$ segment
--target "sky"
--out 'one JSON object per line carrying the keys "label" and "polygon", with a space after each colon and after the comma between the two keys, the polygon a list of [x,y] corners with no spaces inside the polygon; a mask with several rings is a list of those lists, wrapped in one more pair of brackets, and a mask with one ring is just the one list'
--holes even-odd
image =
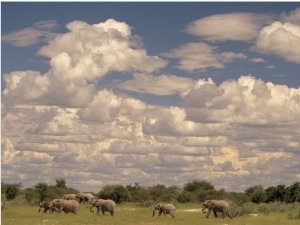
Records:
{"label": "sky", "polygon": [[55,184],[55,178],[65,178],[67,185],[81,191],[99,192],[104,186],[118,184],[125,185],[137,183],[145,187],[161,184],[180,187],[192,180],[205,180],[210,182],[218,189],[241,192],[254,185],[261,185],[265,188],[282,184],[289,186],[300,179],[300,2],[294,2],[130,2],[1,2],[1,181],[7,183],[22,183],[23,187],[31,187],[40,182]]}

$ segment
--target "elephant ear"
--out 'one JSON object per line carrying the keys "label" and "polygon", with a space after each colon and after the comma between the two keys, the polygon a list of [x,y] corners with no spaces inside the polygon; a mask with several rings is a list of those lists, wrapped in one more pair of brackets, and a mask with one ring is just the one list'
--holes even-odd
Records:
{"label": "elephant ear", "polygon": [[209,201],[208,203],[212,206],[213,209],[214,205],[213,201]]}

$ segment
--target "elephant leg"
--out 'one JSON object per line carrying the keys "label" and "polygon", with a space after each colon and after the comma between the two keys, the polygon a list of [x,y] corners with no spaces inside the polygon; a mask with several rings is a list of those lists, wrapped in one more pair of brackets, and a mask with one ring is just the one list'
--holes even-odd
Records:
{"label": "elephant leg", "polygon": [[209,209],[206,214],[206,218],[208,218],[212,210],[210,209]]}
{"label": "elephant leg", "polygon": [[214,215],[217,219],[217,212],[214,210],[213,211]]}
{"label": "elephant leg", "polygon": [[161,216],[162,212],[162,210],[160,210],[158,215]]}
{"label": "elephant leg", "polygon": [[103,215],[105,215],[105,210],[101,210]]}
{"label": "elephant leg", "polygon": [[228,217],[232,219],[232,217],[227,210],[226,214]]}

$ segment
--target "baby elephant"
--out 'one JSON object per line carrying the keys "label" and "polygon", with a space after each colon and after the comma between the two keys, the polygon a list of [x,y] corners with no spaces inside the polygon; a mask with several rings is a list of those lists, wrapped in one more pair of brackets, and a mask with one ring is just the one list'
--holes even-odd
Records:
{"label": "baby elephant", "polygon": [[[217,212],[221,212],[222,213],[222,217],[223,219],[226,214],[229,218],[233,218],[229,215],[229,210],[230,206],[229,203],[224,200],[206,200],[203,204],[202,208],[202,212],[206,214],[206,218],[208,218],[212,210],[216,218],[217,216]],[[207,214],[205,211],[206,208],[208,208]]]}
{"label": "baby elephant", "polygon": [[153,213],[152,218],[155,214],[155,211],[158,210],[159,210],[159,214],[158,214],[160,217],[163,212],[164,216],[166,216],[166,214],[170,214],[174,219],[175,217],[175,212],[176,208],[173,204],[169,203],[170,204],[156,204],[153,209]]}

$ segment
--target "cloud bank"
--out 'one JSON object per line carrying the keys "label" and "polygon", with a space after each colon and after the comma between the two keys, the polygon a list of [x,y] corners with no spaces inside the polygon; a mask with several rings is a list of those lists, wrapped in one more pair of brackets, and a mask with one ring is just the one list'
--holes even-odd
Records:
{"label": "cloud bank", "polygon": [[[6,182],[25,182],[28,187],[42,181],[51,183],[58,177],[66,178],[68,185],[83,191],[95,191],[107,184],[125,184],[137,182],[145,186],[161,183],[168,185],[182,185],[191,180],[204,179],[212,182],[216,187],[228,190],[241,191],[255,183],[269,186],[281,183],[289,183],[300,178],[299,168],[300,104],[300,88],[293,88],[264,81],[249,74],[242,74],[238,79],[225,81],[217,85],[213,79],[193,79],[159,72],[169,63],[163,57],[179,59],[179,69],[191,72],[211,67],[224,68],[226,64],[235,60],[246,59],[246,53],[226,52],[201,41],[185,44],[159,56],[148,55],[139,37],[132,34],[129,24],[111,19],[92,25],[82,21],[74,21],[68,24],[66,33],[56,35],[37,53],[49,59],[49,70],[43,74],[38,71],[15,71],[2,75],[6,85],[2,93],[2,179]],[[191,33],[215,41],[233,40],[238,41],[247,41],[256,37],[256,50],[265,53],[278,55],[289,61],[297,63],[297,51],[300,45],[289,48],[282,48],[288,45],[287,41],[280,42],[281,48],[274,48],[270,43],[278,35],[297,40],[297,25],[275,22],[262,28],[261,18],[250,14],[215,15],[194,22],[186,29]],[[138,98],[142,94],[151,94],[155,99],[164,96],[175,96],[181,101],[171,106],[151,104]],[[204,32],[199,27],[203,22],[216,26],[224,15],[228,21],[227,31],[221,35],[211,31]],[[100,86],[103,78],[107,77],[116,72],[122,77],[129,73],[133,76],[125,81],[121,79],[109,88]],[[249,24],[248,30],[234,31],[233,21],[237,20],[244,25]],[[19,41],[13,41],[12,36],[6,36],[6,40],[17,46],[23,46]],[[234,38],[228,33],[241,32]],[[262,58],[251,59],[257,62],[263,62]]]}

